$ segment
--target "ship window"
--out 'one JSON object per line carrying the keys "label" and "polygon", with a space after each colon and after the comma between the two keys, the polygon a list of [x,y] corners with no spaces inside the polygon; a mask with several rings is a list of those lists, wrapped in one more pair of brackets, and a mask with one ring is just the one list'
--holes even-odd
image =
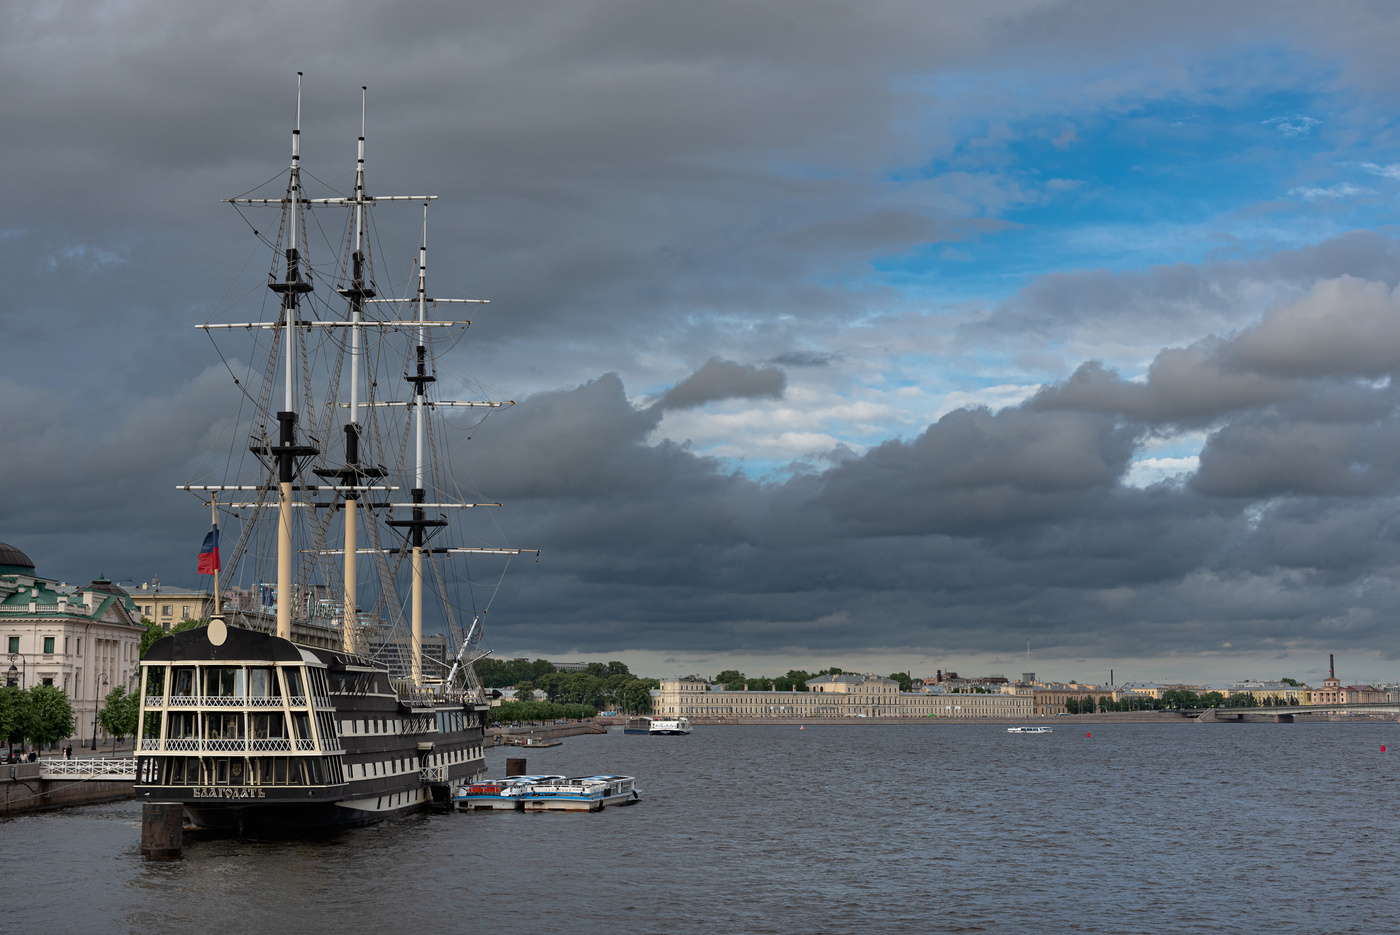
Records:
{"label": "ship window", "polygon": [[243,785],[245,782],[245,773],[246,763],[244,759],[240,758],[234,758],[229,761],[229,785]]}
{"label": "ship window", "polygon": [[195,676],[195,670],[190,667],[177,667],[174,671],[174,680],[172,684],[172,696],[189,697],[194,696]]}
{"label": "ship window", "polygon": [[283,714],[279,713],[251,714],[251,738],[256,739],[286,739],[285,724]]}
{"label": "ship window", "polygon": [[167,718],[167,739],[195,739],[198,735],[198,715],[193,712],[170,713]]}
{"label": "ship window", "polygon": [[244,689],[245,683],[244,672],[242,668],[223,667],[217,668],[210,668],[205,670],[205,696],[241,697],[245,694]]}
{"label": "ship window", "polygon": [[243,738],[243,715],[239,713],[205,713],[205,738],[210,739],[222,739],[231,740]]}
{"label": "ship window", "polygon": [[165,678],[168,667],[164,666],[145,666],[146,680],[145,696],[150,697],[163,697],[164,691]]}
{"label": "ship window", "polygon": [[296,731],[296,735],[298,739],[307,740],[311,739],[310,721],[308,715],[303,712],[294,712],[292,716]]}
{"label": "ship window", "polygon": [[298,670],[294,668],[282,669],[286,681],[287,691],[287,695],[291,697],[304,697],[300,675]]}
{"label": "ship window", "polygon": [[255,667],[248,670],[248,680],[249,696],[254,697],[278,697],[280,692],[274,669]]}

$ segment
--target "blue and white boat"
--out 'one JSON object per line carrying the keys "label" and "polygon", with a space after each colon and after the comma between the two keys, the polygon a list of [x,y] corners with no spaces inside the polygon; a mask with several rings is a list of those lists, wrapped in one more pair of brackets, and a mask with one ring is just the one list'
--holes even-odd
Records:
{"label": "blue and white boat", "polygon": [[643,735],[651,733],[652,718],[643,716],[629,718],[624,727],[623,734],[633,734]]}
{"label": "blue and white boat", "polygon": [[524,811],[598,811],[609,805],[630,805],[640,800],[633,776],[597,775],[586,777],[556,780],[531,784],[521,797]]}
{"label": "blue and white boat", "polygon": [[549,775],[542,774],[513,776],[495,780],[485,780],[459,786],[454,797],[454,803],[460,810],[520,810],[523,797],[534,784],[555,782],[566,778],[561,775]]}
{"label": "blue and white boat", "polygon": [[1053,733],[1053,729],[1048,727],[1040,726],[1017,726],[1007,728],[1007,732],[1011,733],[1026,734],[1046,734]]}
{"label": "blue and white boat", "polygon": [[652,735],[683,735],[691,733],[691,725],[686,717],[669,717],[665,718],[652,718],[648,732]]}

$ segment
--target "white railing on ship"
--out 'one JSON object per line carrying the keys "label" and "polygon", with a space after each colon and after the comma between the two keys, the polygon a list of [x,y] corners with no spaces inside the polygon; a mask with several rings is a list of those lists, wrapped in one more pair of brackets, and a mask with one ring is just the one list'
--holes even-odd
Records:
{"label": "white railing on ship", "polygon": [[433,766],[431,767],[421,767],[419,771],[419,782],[445,782],[447,779],[447,766]]}
{"label": "white railing on ship", "polygon": [[[283,699],[279,696],[172,696],[169,700],[169,707],[282,707]],[[158,696],[147,696],[145,701],[146,708],[160,708],[164,700]],[[292,697],[286,700],[291,707],[306,707],[306,697]]]}
{"label": "white railing on ship", "polygon": [[[241,739],[213,739],[185,738],[161,740],[153,738],[142,738],[138,748],[140,752],[192,752],[201,753],[224,752],[271,752],[316,751],[315,741],[307,739],[292,740],[287,738]],[[331,753],[344,752],[336,739],[328,739],[324,747],[325,751]]]}

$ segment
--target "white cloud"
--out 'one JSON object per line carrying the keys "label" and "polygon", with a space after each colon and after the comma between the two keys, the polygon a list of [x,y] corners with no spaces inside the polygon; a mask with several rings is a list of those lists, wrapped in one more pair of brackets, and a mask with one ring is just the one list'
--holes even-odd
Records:
{"label": "white cloud", "polygon": [[1266,126],[1270,126],[1286,136],[1293,137],[1305,136],[1313,132],[1323,121],[1304,115],[1292,115],[1272,118],[1262,122]]}
{"label": "white cloud", "polygon": [[1142,488],[1185,474],[1194,472],[1199,467],[1199,458],[1195,456],[1168,458],[1147,458],[1134,461],[1130,466],[1122,482],[1127,486]]}
{"label": "white cloud", "polygon": [[1304,198],[1308,200],[1327,199],[1340,199],[1362,194],[1373,194],[1374,190],[1353,185],[1349,183],[1341,183],[1327,187],[1300,187],[1289,190],[1288,194]]}
{"label": "white cloud", "polygon": [[1400,163],[1393,163],[1386,165],[1380,165],[1373,163],[1360,163],[1361,168],[1380,176],[1392,179],[1400,179]]}

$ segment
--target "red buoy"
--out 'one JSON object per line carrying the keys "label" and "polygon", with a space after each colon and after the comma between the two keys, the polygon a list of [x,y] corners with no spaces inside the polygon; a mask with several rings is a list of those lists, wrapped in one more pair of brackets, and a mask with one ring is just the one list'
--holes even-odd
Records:
{"label": "red buoy", "polygon": [[1386,752],[1386,749],[1385,745],[1381,745],[1381,752]]}
{"label": "red buoy", "polygon": [[1091,736],[1091,732],[1086,732],[1086,738],[1092,737]]}

